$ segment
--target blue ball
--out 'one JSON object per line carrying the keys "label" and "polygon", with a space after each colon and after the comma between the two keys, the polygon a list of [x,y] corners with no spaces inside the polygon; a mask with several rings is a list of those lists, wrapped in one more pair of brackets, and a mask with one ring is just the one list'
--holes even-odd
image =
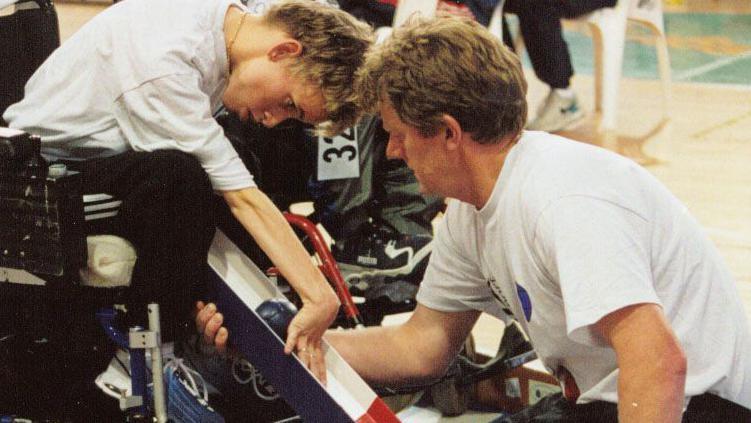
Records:
{"label": "blue ball", "polygon": [[295,305],[286,299],[278,298],[274,298],[262,302],[255,310],[281,339],[286,340],[287,336],[287,329],[291,321],[297,312]]}

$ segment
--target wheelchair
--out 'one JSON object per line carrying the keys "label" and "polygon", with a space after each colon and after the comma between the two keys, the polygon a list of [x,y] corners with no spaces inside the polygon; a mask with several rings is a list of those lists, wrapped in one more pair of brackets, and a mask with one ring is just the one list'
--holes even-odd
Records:
{"label": "wheelchair", "polygon": [[[5,416],[21,408],[31,408],[34,412],[29,418],[43,419],[60,404],[72,404],[98,393],[82,381],[93,381],[92,369],[97,367],[96,359],[87,361],[74,358],[103,356],[110,343],[99,338],[101,331],[93,318],[94,308],[87,305],[93,293],[71,282],[77,277],[77,268],[86,262],[85,242],[81,229],[82,211],[68,193],[74,192],[79,181],[76,175],[52,175],[48,182],[46,163],[37,159],[28,140],[18,139],[11,143],[12,134],[6,132],[0,150],[0,225],[0,295],[3,303],[0,307],[0,377],[5,383],[0,388],[0,415]],[[0,6],[0,60],[3,64],[3,71],[0,75],[0,117],[8,106],[22,99],[25,82],[60,43],[59,26],[55,7],[50,0],[21,0]],[[72,406],[62,413],[69,419],[75,418]],[[80,320],[71,317],[84,314],[92,319]],[[39,386],[28,386],[35,380],[46,380]],[[22,387],[34,388],[31,396]],[[33,163],[22,163],[34,155]],[[70,345],[61,351],[58,345]],[[113,298],[99,298],[106,303]]]}
{"label": "wheelchair", "polygon": [[[5,304],[0,315],[0,346],[3,355],[2,372],[3,384],[0,405],[0,414],[22,411],[31,413],[30,418],[47,419],[58,413],[63,420],[79,420],[92,410],[82,411],[83,403],[97,407],[92,371],[101,371],[103,360],[109,360],[113,351],[106,339],[96,334],[105,333],[121,347],[129,350],[132,379],[132,395],[122,398],[121,410],[131,410],[130,417],[146,416],[152,410],[166,422],[163,378],[153,378],[154,407],[146,405],[146,349],[150,352],[151,368],[162,368],[159,311],[158,304],[148,304],[148,329],[136,326],[126,333],[119,329],[118,315],[106,308],[98,312],[100,324],[95,323],[94,310],[117,301],[125,288],[97,288],[82,281],[80,270],[87,265],[87,243],[83,228],[84,216],[81,192],[81,175],[57,164],[49,165],[40,153],[40,139],[20,131],[0,127],[0,226],[10,229],[0,232],[0,293]],[[102,411],[109,419],[114,417],[112,408]]]}

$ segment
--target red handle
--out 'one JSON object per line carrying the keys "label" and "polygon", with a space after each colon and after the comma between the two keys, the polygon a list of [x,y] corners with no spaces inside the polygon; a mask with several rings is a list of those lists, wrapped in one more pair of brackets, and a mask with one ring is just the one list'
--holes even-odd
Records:
{"label": "red handle", "polygon": [[293,226],[303,230],[311,241],[313,248],[322,262],[321,269],[324,275],[333,286],[340,300],[346,316],[357,326],[362,324],[362,319],[349,291],[348,287],[325,240],[313,222],[305,217],[288,212],[283,212],[284,216],[289,223]]}

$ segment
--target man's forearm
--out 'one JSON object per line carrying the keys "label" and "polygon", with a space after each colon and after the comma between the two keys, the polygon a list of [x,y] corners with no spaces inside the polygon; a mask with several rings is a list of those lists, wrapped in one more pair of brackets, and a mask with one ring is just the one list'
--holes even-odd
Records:
{"label": "man's forearm", "polygon": [[684,394],[685,374],[678,365],[671,363],[642,363],[640,367],[629,370],[622,368],[620,373],[618,390],[619,394],[619,421],[624,423],[633,422],[680,422],[684,401]]}
{"label": "man's forearm", "polygon": [[426,366],[428,359],[419,355],[416,343],[408,342],[409,336],[404,333],[405,329],[400,326],[385,327],[370,327],[362,329],[344,330],[331,330],[326,333],[325,338],[359,375],[369,382],[385,385],[399,385],[418,382],[435,378],[432,367]]}
{"label": "man's forearm", "polygon": [[642,303],[625,307],[609,314],[595,324],[595,328],[612,346],[615,351],[618,363],[619,373],[618,378],[619,422],[680,422],[682,412],[687,362],[679,340],[672,330],[659,305],[648,303]]}
{"label": "man's forearm", "polygon": [[462,312],[440,312],[418,304],[407,322],[400,325],[349,330],[345,331],[336,330],[327,332],[325,337],[352,367],[366,380],[380,384],[388,384],[399,385],[417,383],[435,379],[443,375],[463,344],[479,316],[479,312],[474,310]]}

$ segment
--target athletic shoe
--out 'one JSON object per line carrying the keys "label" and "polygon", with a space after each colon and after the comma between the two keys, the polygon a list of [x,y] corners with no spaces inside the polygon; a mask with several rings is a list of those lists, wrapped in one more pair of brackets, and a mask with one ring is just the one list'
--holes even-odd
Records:
{"label": "athletic shoe", "polygon": [[190,339],[181,343],[178,353],[191,368],[201,374],[207,388],[212,408],[217,411],[228,421],[276,422],[296,416],[295,412],[279,395],[263,376],[244,358],[230,354],[218,354],[213,346],[204,344],[201,336],[197,335]]}
{"label": "athletic shoe", "polygon": [[572,126],[584,117],[584,113],[579,107],[577,99],[575,95],[568,98],[562,96],[555,90],[551,90],[539,110],[535,119],[527,125],[527,130],[536,130],[550,132],[557,132]]}
{"label": "athletic shoe", "polygon": [[349,238],[336,241],[332,252],[346,281],[351,284],[370,277],[384,277],[393,278],[398,277],[406,279],[420,278],[432,248],[432,237],[428,235],[410,235],[400,234],[385,224],[375,224],[369,221],[358,234]]}
{"label": "athletic shoe", "polygon": [[207,385],[200,373],[188,367],[182,359],[176,358],[171,360],[165,365],[164,373],[167,396],[167,413],[170,420],[183,423],[224,423],[225,419],[209,405],[209,398]]}

